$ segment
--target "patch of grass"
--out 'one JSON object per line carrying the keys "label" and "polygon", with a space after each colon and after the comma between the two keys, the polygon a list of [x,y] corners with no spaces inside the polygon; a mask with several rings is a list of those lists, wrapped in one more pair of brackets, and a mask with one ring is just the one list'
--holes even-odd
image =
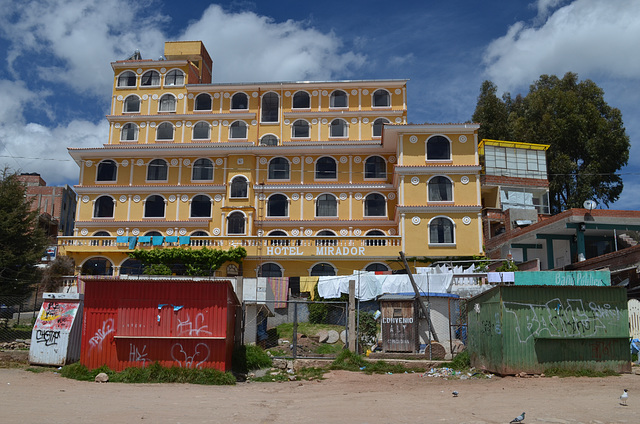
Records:
{"label": "patch of grass", "polygon": [[266,368],[271,367],[273,362],[272,358],[260,347],[255,345],[246,345],[245,348],[246,352],[247,370],[254,370]]}
{"label": "patch of grass", "polygon": [[234,376],[230,373],[225,373],[218,370],[209,368],[201,369],[194,369],[175,367],[168,368],[162,366],[156,362],[145,368],[132,367],[126,369],[121,372],[116,372],[109,369],[105,366],[92,370],[88,370],[85,366],[78,363],[62,367],[61,376],[68,378],[83,381],[94,381],[96,375],[102,372],[106,373],[109,377],[109,382],[136,383],[184,383],[210,385],[233,385],[236,381]]}
{"label": "patch of grass", "polygon": [[315,353],[320,354],[338,354],[344,350],[344,345],[341,343],[337,343],[335,344],[322,344],[317,347],[317,349],[315,349]]}
{"label": "patch of grass", "polygon": [[468,351],[463,351],[454,357],[452,361],[441,365],[444,367],[448,367],[452,369],[458,371],[462,371],[470,369],[470,356]]}
{"label": "patch of grass", "polygon": [[606,369],[608,370],[599,371],[588,369],[574,369],[554,368],[550,368],[544,371],[545,376],[550,377],[555,376],[564,378],[565,377],[600,377],[619,376],[619,373],[612,370]]}
{"label": "patch of grass", "polygon": [[364,372],[368,374],[401,373],[412,370],[401,364],[390,363],[383,361],[371,362],[364,360],[362,356],[354,353],[348,350],[343,350],[328,368],[332,370],[344,370],[358,372]]}

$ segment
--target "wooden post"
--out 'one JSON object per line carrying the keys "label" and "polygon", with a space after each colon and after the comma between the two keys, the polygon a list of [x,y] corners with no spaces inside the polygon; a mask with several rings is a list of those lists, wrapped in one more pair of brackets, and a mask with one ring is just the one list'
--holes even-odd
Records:
{"label": "wooden post", "polygon": [[356,328],[355,295],[355,280],[349,280],[349,296],[348,327],[347,331],[348,335],[348,346],[350,351],[357,353],[356,342]]}

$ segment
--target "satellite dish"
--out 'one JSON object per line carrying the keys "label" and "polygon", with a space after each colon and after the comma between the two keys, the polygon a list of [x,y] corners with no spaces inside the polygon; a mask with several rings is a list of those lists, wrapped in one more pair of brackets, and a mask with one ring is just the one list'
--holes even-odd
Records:
{"label": "satellite dish", "polygon": [[590,211],[596,208],[597,207],[597,203],[593,200],[587,200],[583,203],[583,207],[586,209],[590,210]]}

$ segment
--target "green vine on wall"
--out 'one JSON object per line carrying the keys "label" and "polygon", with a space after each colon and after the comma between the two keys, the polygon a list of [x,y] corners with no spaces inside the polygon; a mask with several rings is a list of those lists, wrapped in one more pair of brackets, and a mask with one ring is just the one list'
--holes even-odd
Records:
{"label": "green vine on wall", "polygon": [[161,274],[166,274],[168,270],[172,270],[178,265],[184,266],[185,275],[196,276],[207,276],[227,262],[234,262],[240,265],[247,254],[246,250],[242,247],[230,248],[228,251],[208,248],[194,249],[179,247],[174,248],[156,249],[151,250],[137,249],[128,253],[130,258],[139,260],[148,268],[150,272],[156,273],[162,270]]}

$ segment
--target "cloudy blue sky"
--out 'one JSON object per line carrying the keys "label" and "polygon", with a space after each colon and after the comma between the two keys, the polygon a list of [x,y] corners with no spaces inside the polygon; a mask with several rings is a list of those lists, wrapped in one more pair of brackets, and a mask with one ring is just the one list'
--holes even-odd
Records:
{"label": "cloudy blue sky", "polygon": [[640,210],[640,0],[539,0],[483,1],[471,0],[321,1],[199,1],[167,2],[159,0],[0,0],[0,95],[0,164],[22,172],[39,172],[50,185],[78,183],[78,167],[68,156],[66,147],[97,147],[107,142],[107,124],[104,117],[109,108],[112,79],[110,62],[126,58],[139,48],[144,58],[156,58],[162,55],[164,40],[203,40],[214,60],[214,79],[219,82],[299,80],[408,78],[410,122],[465,122],[472,116],[482,80],[488,79],[497,84],[500,92],[527,93],[529,85],[543,73],[561,75],[570,70],[583,79],[590,78],[605,90],[607,103],[620,109],[632,144],[630,164],[621,170],[626,185],[620,200],[611,208]]}

